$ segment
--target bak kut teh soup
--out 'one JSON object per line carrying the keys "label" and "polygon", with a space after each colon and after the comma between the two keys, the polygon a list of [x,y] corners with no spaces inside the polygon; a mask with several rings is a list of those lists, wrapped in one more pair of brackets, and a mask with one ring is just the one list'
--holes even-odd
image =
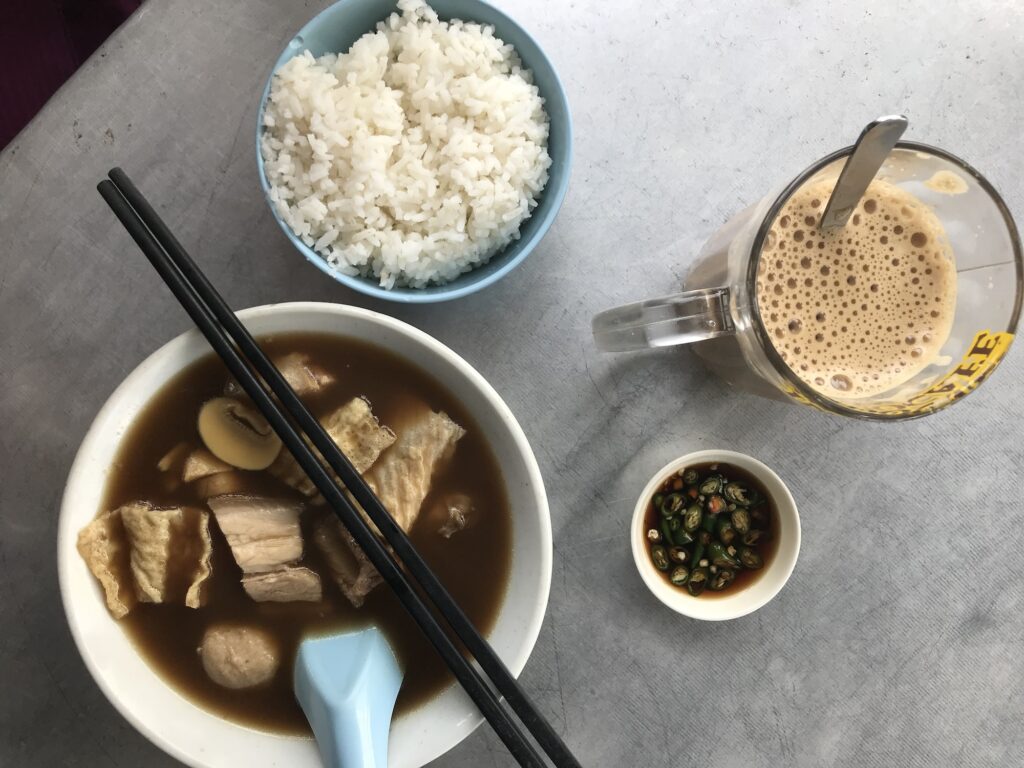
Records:
{"label": "bak kut teh soup", "polygon": [[[302,638],[374,625],[383,629],[405,672],[396,708],[397,717],[423,703],[453,681],[446,667],[287,452],[217,358],[210,356],[192,365],[156,393],[121,442],[98,517],[79,534],[78,549],[103,588],[108,607],[143,656],[168,683],[197,704],[240,724],[283,733],[310,733],[292,689],[293,662]],[[266,337],[261,343],[309,408],[365,478],[476,627],[485,633],[493,626],[502,603],[511,562],[511,512],[500,469],[479,428],[455,397],[425,372],[379,348],[343,337],[313,333]]]}

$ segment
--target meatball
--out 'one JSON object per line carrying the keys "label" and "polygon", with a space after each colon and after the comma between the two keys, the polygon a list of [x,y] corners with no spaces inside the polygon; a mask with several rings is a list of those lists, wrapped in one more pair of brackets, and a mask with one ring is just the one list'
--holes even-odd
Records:
{"label": "meatball", "polygon": [[232,689],[248,688],[262,684],[272,679],[280,664],[279,652],[274,641],[265,631],[249,627],[216,625],[207,629],[198,650],[204,668],[210,679],[222,686]]}

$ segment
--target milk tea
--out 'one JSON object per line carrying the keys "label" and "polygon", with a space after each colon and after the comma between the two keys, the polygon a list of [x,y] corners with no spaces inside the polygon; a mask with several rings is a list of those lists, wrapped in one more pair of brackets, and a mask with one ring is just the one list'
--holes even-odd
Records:
{"label": "milk tea", "polygon": [[901,188],[878,179],[872,182],[846,226],[823,234],[817,226],[836,181],[832,179],[803,185],[786,203],[771,226],[759,262],[756,291],[759,310],[774,347],[790,369],[813,388],[831,399],[850,400],[875,396],[899,386],[935,361],[952,328],[957,287],[954,257],[940,221],[926,205]]}

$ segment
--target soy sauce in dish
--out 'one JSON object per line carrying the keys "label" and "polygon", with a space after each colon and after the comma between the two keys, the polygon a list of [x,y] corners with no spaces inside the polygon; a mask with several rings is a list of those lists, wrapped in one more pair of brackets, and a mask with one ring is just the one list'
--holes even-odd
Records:
{"label": "soy sauce in dish", "polygon": [[695,597],[712,598],[732,594],[753,584],[773,561],[777,550],[778,514],[773,500],[759,481],[748,472],[729,464],[717,462],[695,465],[681,469],[664,480],[650,499],[644,519],[644,534],[650,560],[669,584]]}
{"label": "soy sauce in dish", "polygon": [[[374,589],[360,608],[353,608],[330,580],[328,567],[315,546],[306,546],[302,563],[323,576],[323,599],[319,602],[253,602],[240,585],[241,572],[221,531],[211,523],[213,573],[205,606],[195,609],[173,604],[140,603],[119,622],[143,657],[170,686],[198,705],[225,718],[257,729],[296,735],[311,733],[292,690],[292,668],[298,644],[306,636],[344,631],[374,624],[383,630],[405,670],[395,712],[397,718],[424,703],[453,682],[451,674],[385,584]],[[511,562],[511,512],[500,468],[479,427],[456,397],[423,370],[381,348],[346,337],[327,334],[286,334],[260,339],[269,356],[303,353],[334,377],[331,389],[303,399],[317,418],[348,399],[366,395],[380,421],[401,434],[404,420],[422,404],[446,413],[466,430],[448,464],[436,475],[409,538],[477,628],[486,635],[495,622],[503,600]],[[123,438],[108,478],[103,511],[142,498],[158,505],[204,505],[193,484],[170,486],[157,464],[170,447],[181,441],[196,443],[196,414],[205,401],[222,395],[229,375],[219,359],[209,355],[190,366],[153,395]],[[205,630],[214,623],[256,626],[274,637],[283,659],[274,677],[265,685],[238,691],[218,686],[205,673],[197,651]],[[446,539],[426,511],[451,493],[467,494],[478,509],[471,525]],[[304,497],[262,472],[252,472],[249,491],[302,501]],[[301,518],[304,539],[310,542],[310,528],[325,509],[308,506]]]}

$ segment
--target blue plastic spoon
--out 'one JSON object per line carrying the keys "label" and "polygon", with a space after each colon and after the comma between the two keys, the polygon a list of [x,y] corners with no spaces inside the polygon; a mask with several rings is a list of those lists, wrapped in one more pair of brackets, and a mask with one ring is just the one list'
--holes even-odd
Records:
{"label": "blue plastic spoon", "polygon": [[312,728],[326,768],[386,768],[388,739],[394,706],[403,676],[389,643],[376,627],[348,634],[305,639],[300,645],[294,671],[294,689],[298,700]]}

